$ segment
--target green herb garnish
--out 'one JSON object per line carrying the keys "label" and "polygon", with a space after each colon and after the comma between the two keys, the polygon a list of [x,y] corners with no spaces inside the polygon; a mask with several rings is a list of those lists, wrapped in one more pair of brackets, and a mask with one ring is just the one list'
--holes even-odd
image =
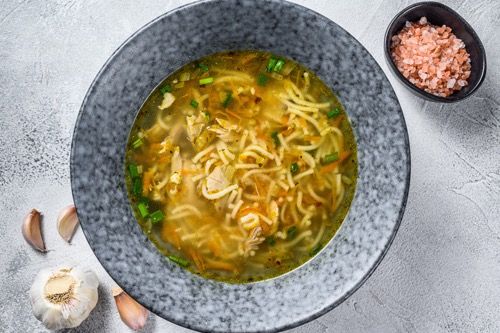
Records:
{"label": "green herb garnish", "polygon": [[275,132],[271,134],[271,138],[273,138],[275,142],[275,145],[278,146],[280,145],[280,140],[278,136],[278,132]]}
{"label": "green herb garnish", "polygon": [[136,140],[132,143],[132,147],[135,149],[143,145],[144,142],[142,142],[144,141],[140,138]]}
{"label": "green herb garnish", "polygon": [[309,256],[311,256],[311,257],[315,255],[321,250],[322,246],[321,244],[318,244],[314,249],[309,252]]}
{"label": "green herb garnish", "polygon": [[278,60],[277,59],[272,57],[273,58],[270,58],[267,65],[265,69],[266,72],[272,72],[272,71],[274,68]]}
{"label": "green herb garnish", "polygon": [[267,241],[270,246],[274,246],[276,242],[274,238],[271,237],[267,239]]}
{"label": "green herb garnish", "polygon": [[139,194],[142,190],[142,183],[140,179],[138,178],[137,178],[134,183],[133,192],[135,194]]}
{"label": "green herb garnish", "polygon": [[291,238],[291,237],[295,236],[296,232],[297,232],[297,228],[294,226],[290,228],[289,228],[286,233],[287,233],[287,238]]}
{"label": "green herb garnish", "polygon": [[278,59],[273,69],[276,72],[280,72],[282,68],[285,63],[285,61],[281,59]]}
{"label": "green herb garnish", "polygon": [[210,121],[211,117],[209,113],[205,113],[205,116],[208,121]]}
{"label": "green herb garnish", "polygon": [[207,71],[209,70],[209,67],[206,65],[202,63],[199,63],[198,65],[198,69],[199,68],[206,72]]}
{"label": "green herb garnish", "polygon": [[199,103],[194,100],[191,100],[190,103],[190,105],[194,107],[195,108],[197,108],[199,104]]}
{"label": "green herb garnish", "polygon": [[205,85],[208,84],[213,83],[214,80],[213,77],[207,77],[209,78],[204,78],[199,80],[199,84],[201,85]]}
{"label": "green herb garnish", "polygon": [[166,85],[160,89],[160,93],[165,94],[166,92],[170,92],[172,89],[171,85],[169,84]]}
{"label": "green herb garnish", "polygon": [[327,118],[329,119],[339,114],[340,114],[340,110],[337,108],[336,108],[332,110],[327,114]]}
{"label": "green herb garnish", "polygon": [[129,165],[129,170],[131,178],[134,179],[137,177],[138,177],[138,171],[136,166],[132,164]]}
{"label": "green herb garnish", "polygon": [[137,206],[140,213],[143,218],[147,217],[149,214],[148,209],[145,203],[139,203]]}
{"label": "green herb garnish", "polygon": [[232,99],[232,92],[228,92],[226,96],[226,97],[222,103],[222,107],[225,108],[226,108],[231,101]]}
{"label": "green herb garnish", "polygon": [[162,214],[161,210],[158,210],[150,214],[149,215],[150,220],[151,218],[151,223],[156,223],[162,221],[164,217],[163,212]]}
{"label": "green herb garnish", "polygon": [[297,172],[298,172],[299,168],[298,164],[297,163],[293,163],[290,168],[291,173],[293,174]]}
{"label": "green herb garnish", "polygon": [[257,82],[257,86],[266,86],[268,80],[268,76],[264,74],[258,74]]}
{"label": "green herb garnish", "polygon": [[334,153],[325,155],[324,159],[325,163],[327,163],[328,164],[338,160],[339,157],[338,152],[336,152]]}
{"label": "green herb garnish", "polygon": [[189,262],[180,258],[170,255],[168,256],[167,256],[170,260],[184,267],[188,267],[189,266]]}

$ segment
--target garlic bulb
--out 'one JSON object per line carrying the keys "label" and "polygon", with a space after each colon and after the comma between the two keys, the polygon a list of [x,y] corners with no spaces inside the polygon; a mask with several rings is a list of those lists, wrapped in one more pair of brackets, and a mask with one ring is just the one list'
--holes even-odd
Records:
{"label": "garlic bulb", "polygon": [[33,210],[25,216],[22,222],[22,232],[23,236],[28,243],[33,247],[38,250],[42,252],[46,251],[44,243],[41,232],[40,221],[40,212],[35,209],[31,209]]}
{"label": "garlic bulb", "polygon": [[42,322],[48,329],[55,330],[76,327],[82,323],[88,316],[97,303],[98,297],[97,287],[99,283],[97,277],[93,271],[87,268],[77,265],[70,265],[66,264],[59,267],[43,270],[38,273],[30,290],[30,299],[36,318]]}
{"label": "garlic bulb", "polygon": [[147,320],[148,315],[148,311],[144,307],[138,303],[126,293],[118,286],[114,286],[112,290],[115,300],[118,311],[123,322],[130,328],[135,331],[137,331],[143,328]]}
{"label": "garlic bulb", "polygon": [[66,242],[70,241],[75,231],[78,224],[78,217],[76,213],[75,205],[69,205],[61,210],[58,216],[57,221],[57,225],[58,231],[60,235]]}

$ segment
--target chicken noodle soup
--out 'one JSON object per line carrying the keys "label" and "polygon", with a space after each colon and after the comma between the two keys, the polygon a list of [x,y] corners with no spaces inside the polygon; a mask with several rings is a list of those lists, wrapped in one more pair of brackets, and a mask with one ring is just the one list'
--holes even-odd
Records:
{"label": "chicken noodle soup", "polygon": [[130,134],[126,158],[127,184],[133,209],[141,226],[150,239],[165,256],[176,263],[203,277],[229,282],[257,281],[285,273],[297,267],[315,255],[328,243],[340,226],[350,206],[357,178],[357,158],[354,137],[344,110],[330,89],[309,70],[286,58],[260,51],[232,51],[207,56],[184,66],[170,76],[150,95],[140,111]]}

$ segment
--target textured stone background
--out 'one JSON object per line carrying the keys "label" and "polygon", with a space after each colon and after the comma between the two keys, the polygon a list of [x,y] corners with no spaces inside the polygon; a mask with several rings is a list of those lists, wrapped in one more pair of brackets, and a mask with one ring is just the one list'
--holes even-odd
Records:
{"label": "textured stone background", "polygon": [[[396,239],[383,262],[368,281],[348,300],[328,314],[290,332],[500,332],[500,45],[500,1],[443,1],[469,21],[483,41],[488,57],[488,74],[481,89],[468,100],[450,106],[426,102],[411,95],[389,72],[383,57],[383,36],[388,23],[397,12],[414,1],[364,0],[318,1],[294,0],[336,21],[360,41],[380,64],[392,82],[406,117],[411,145],[412,165],[411,185],[406,212]],[[92,80],[113,51],[136,30],[159,15],[189,1],[139,1],[17,0],[0,0],[0,328],[0,332],[47,332],[32,314],[27,295],[34,277],[40,269],[68,261],[79,262],[94,268],[100,279],[100,302],[82,326],[68,332],[130,332],[118,316],[111,294],[112,280],[102,268],[90,249],[82,233],[78,230],[71,245],[65,244],[57,233],[55,220],[60,209],[72,201],[69,177],[69,158],[72,132],[81,102]],[[49,252],[44,254],[32,250],[23,240],[20,230],[21,219],[33,206],[44,213],[43,232]],[[152,315],[143,332],[192,332]]]}

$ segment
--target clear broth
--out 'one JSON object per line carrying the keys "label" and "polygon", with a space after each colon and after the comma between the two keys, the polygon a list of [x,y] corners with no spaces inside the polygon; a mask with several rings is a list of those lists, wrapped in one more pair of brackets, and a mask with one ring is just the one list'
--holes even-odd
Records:
{"label": "clear broth", "polygon": [[[126,182],[132,207],[141,227],[163,255],[194,273],[206,278],[235,283],[243,283],[267,279],[289,272],[312,258],[330,241],[341,225],[351,204],[357,179],[357,157],[355,140],[345,111],[334,94],[314,73],[289,59],[262,51],[232,51],[210,55],[187,64],[168,77],[151,93],[138,114],[128,140],[126,159]],[[207,200],[233,185],[238,186],[220,198]],[[214,149],[193,162],[196,155],[212,145]],[[161,109],[171,101],[173,95],[175,99],[170,106]],[[293,179],[304,172],[309,174]],[[277,62],[284,61],[282,68]]]}

